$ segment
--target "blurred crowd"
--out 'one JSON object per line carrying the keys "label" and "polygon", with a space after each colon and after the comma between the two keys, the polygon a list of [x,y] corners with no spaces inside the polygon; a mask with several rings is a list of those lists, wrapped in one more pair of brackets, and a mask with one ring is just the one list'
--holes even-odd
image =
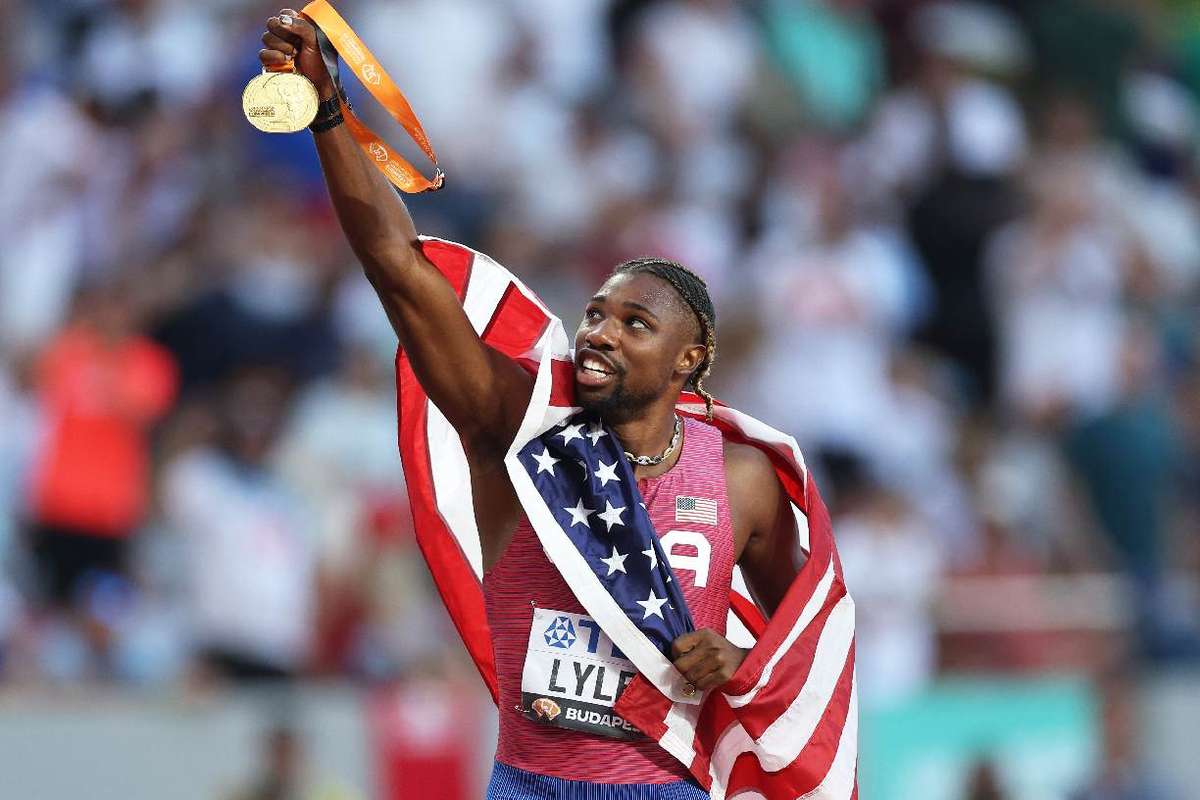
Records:
{"label": "blurred crowd", "polygon": [[[828,498],[858,617],[858,668],[865,704],[880,706],[914,695],[944,668],[1045,671],[1095,657],[1152,665],[1196,658],[1200,637],[1200,12],[1186,0],[1026,0],[1001,3],[838,0],[343,0],[338,7],[409,95],[449,175],[442,192],[407,199],[421,231],[476,246],[516,271],[573,327],[588,293],[619,260],[654,253],[684,262],[707,278],[719,312],[715,394],[797,436]],[[173,685],[182,680],[332,675],[372,680],[443,667],[460,652],[414,547],[394,435],[393,334],[332,219],[309,137],[255,133],[238,109],[241,87],[257,70],[258,35],[275,6],[253,0],[63,0],[4,3],[0,99],[0,680]],[[1029,612],[1029,625],[940,634],[940,597],[959,580]],[[1096,603],[1070,595],[1039,603],[1027,578],[1081,578],[1114,575]],[[1104,645],[1064,654],[1055,627],[1111,633]],[[394,143],[403,135],[366,99],[356,105]]]}

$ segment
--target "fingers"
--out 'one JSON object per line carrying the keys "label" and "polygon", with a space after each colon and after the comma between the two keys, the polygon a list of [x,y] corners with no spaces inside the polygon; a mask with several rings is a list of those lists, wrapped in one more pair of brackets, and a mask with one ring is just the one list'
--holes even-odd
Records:
{"label": "fingers", "polygon": [[295,46],[290,42],[273,33],[268,31],[262,35],[262,42],[267,50],[279,52],[286,56],[291,57],[295,55],[297,51]]}
{"label": "fingers", "polygon": [[275,70],[286,67],[288,61],[297,72],[312,81],[322,96],[329,96],[336,91],[321,55],[318,43],[317,30],[313,22],[302,14],[291,8],[284,8],[275,16],[269,17],[266,22],[266,32],[261,36],[264,48],[260,53],[260,60],[266,69]]}
{"label": "fingers", "polygon": [[724,667],[716,667],[708,672],[695,677],[689,677],[688,682],[692,684],[697,691],[705,691],[724,684],[731,676]]}
{"label": "fingers", "polygon": [[268,33],[288,42],[296,48],[302,46],[302,39],[300,34],[296,29],[294,18],[287,18],[293,21],[289,23],[284,23],[280,17],[276,16],[268,18],[266,25]]}
{"label": "fingers", "polygon": [[291,9],[283,9],[278,16],[270,17],[267,22],[267,27],[270,32],[291,43],[298,48],[309,47],[316,49],[316,34],[312,23]]}
{"label": "fingers", "polygon": [[688,682],[700,688],[703,680],[714,673],[724,673],[730,670],[732,664],[723,655],[722,651],[697,648],[674,662],[676,669],[686,678]]}
{"label": "fingers", "polygon": [[673,664],[690,685],[699,690],[706,690],[725,683],[733,676],[745,656],[744,652],[735,647],[719,634],[709,629],[702,629],[679,637],[672,642]]}
{"label": "fingers", "polygon": [[277,50],[269,49],[261,49],[259,55],[260,61],[264,67],[270,67],[281,66],[285,64],[289,61],[289,56]]}
{"label": "fingers", "polygon": [[721,669],[724,664],[719,649],[707,646],[697,646],[675,660],[672,665],[693,685],[699,680],[715,670]]}
{"label": "fingers", "polygon": [[694,669],[711,657],[713,652],[707,648],[701,647],[696,647],[689,650],[674,660],[673,664],[680,673],[686,676]]}
{"label": "fingers", "polygon": [[671,650],[672,659],[676,659],[694,648],[701,638],[701,631],[695,631],[678,636],[672,643]]}

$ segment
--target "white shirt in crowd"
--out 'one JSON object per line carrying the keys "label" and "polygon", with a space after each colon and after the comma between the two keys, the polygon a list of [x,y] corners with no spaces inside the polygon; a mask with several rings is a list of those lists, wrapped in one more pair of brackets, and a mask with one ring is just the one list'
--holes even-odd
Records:
{"label": "white shirt in crowd", "polygon": [[652,95],[641,100],[669,104],[672,118],[692,135],[723,130],[731,123],[752,86],[758,67],[758,39],[752,22],[739,3],[707,3],[668,2],[655,6],[644,17],[636,34],[638,46],[651,62],[654,70]]}
{"label": "white shirt in crowd", "polygon": [[51,335],[64,319],[85,258],[84,233],[85,189],[89,181],[90,166],[101,160],[99,133],[74,104],[50,88],[33,87],[15,92],[0,105],[0,240],[5,244],[0,250],[0,351],[35,348]]}
{"label": "white shirt in crowd", "polygon": [[296,496],[269,472],[244,468],[214,450],[199,449],[180,456],[167,467],[164,480],[164,513],[167,524],[185,539],[189,577],[189,615],[196,646],[221,648],[286,669],[299,668],[308,654],[314,615],[314,579],[315,557],[308,515]]}
{"label": "white shirt in crowd", "polygon": [[396,410],[394,396],[335,381],[325,381],[308,388],[299,400],[289,426],[281,438],[278,461],[280,473],[294,489],[302,493],[313,512],[310,520],[319,559],[327,566],[348,569],[362,545],[361,539],[369,501],[387,495],[397,495],[404,492],[404,478],[396,445]]}
{"label": "white shirt in crowd", "polygon": [[936,674],[936,631],[931,607],[939,586],[943,565],[937,542],[917,515],[905,513],[886,519],[872,513],[848,515],[834,522],[847,584],[856,604],[856,671],[864,706],[871,708],[904,701],[925,688]]}
{"label": "white shirt in crowd", "polygon": [[998,176],[1014,173],[1026,156],[1028,145],[1024,119],[1020,107],[1010,93],[999,85],[969,77],[951,89],[940,112],[928,95],[910,87],[888,93],[878,108],[873,123],[863,143],[872,174],[885,190],[919,188],[935,170],[940,160],[971,176]]}
{"label": "white shirt in crowd", "polygon": [[783,230],[770,237],[755,251],[751,261],[756,295],[764,329],[770,334],[762,339],[755,376],[768,418],[775,419],[804,442],[868,451],[873,447],[871,431],[887,416],[890,393],[888,370],[893,338],[907,311],[905,265],[883,240],[859,228],[834,241],[799,245]]}
{"label": "white shirt in crowd", "polygon": [[988,247],[987,261],[998,325],[1002,393],[1019,409],[1032,414],[1058,404],[1084,413],[1100,411],[1113,401],[1118,390],[1118,361],[1124,329],[1122,295],[1126,250],[1118,236],[1095,224],[1080,224],[1051,242],[1036,233],[1032,224],[1018,222],[998,232]]}

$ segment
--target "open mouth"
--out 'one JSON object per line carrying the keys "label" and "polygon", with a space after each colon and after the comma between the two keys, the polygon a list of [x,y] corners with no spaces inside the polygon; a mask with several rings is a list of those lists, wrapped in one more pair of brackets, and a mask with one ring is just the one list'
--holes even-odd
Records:
{"label": "open mouth", "polygon": [[616,370],[607,360],[593,354],[580,354],[576,360],[576,376],[577,382],[585,386],[599,387],[607,384],[612,381],[616,374]]}

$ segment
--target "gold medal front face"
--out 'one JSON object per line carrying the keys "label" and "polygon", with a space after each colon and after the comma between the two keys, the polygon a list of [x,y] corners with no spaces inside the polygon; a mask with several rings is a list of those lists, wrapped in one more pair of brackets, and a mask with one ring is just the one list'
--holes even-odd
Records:
{"label": "gold medal front face", "polygon": [[319,102],[318,92],[312,82],[302,75],[292,72],[265,72],[250,80],[243,93],[243,111],[249,122],[261,131],[272,133],[290,133],[302,130],[312,122],[316,115]]}

